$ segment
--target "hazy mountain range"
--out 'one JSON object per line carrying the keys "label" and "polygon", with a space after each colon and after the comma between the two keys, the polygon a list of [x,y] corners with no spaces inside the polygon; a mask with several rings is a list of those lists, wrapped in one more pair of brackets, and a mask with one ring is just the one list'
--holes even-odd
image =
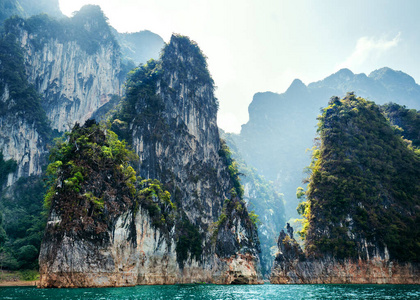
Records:
{"label": "hazy mountain range", "polygon": [[256,168],[260,174],[273,181],[277,190],[283,194],[286,202],[286,217],[296,216],[297,201],[295,196],[296,188],[302,185],[302,181],[305,177],[304,168],[308,166],[310,161],[310,152],[305,151],[313,147],[316,134],[317,117],[321,108],[328,105],[328,100],[333,96],[343,97],[348,92],[353,92],[357,95],[380,104],[391,102],[405,105],[409,108],[420,109],[420,87],[411,76],[400,71],[396,71],[386,67],[374,71],[368,75],[364,74],[356,74],[345,68],[319,81],[311,83],[307,86],[299,79],[294,80],[285,93],[279,94],[270,92],[256,93],[249,107],[249,121],[243,125],[240,134],[232,136],[246,162]]}

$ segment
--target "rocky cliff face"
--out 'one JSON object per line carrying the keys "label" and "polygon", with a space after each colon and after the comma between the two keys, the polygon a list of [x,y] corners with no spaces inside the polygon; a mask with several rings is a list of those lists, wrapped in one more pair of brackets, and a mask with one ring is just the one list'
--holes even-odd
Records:
{"label": "rocky cliff face", "polygon": [[[52,138],[67,130],[77,121],[82,122],[91,116],[100,119],[120,101],[120,87],[131,66],[120,63],[121,57],[119,47],[101,10],[95,6],[86,6],[69,19],[64,17],[57,21],[43,14],[26,19],[13,17],[5,21],[1,30],[0,45],[0,159],[1,170],[0,191],[0,211],[2,212],[8,241],[3,249],[3,266],[9,269],[28,268],[34,269],[38,267],[38,257],[44,226],[44,218],[39,214],[42,210],[43,182],[48,155],[47,146],[52,144]],[[15,14],[24,17],[42,12],[54,13],[58,10],[58,0],[26,1],[0,1],[0,23],[5,18]],[[139,41],[132,50],[140,51],[146,48],[152,51],[157,49],[150,49]],[[20,3],[20,12],[15,11]]]}
{"label": "rocky cliff face", "polygon": [[305,239],[305,255],[300,255],[296,242],[283,234],[279,238],[279,252],[272,274],[272,282],[309,283],[419,283],[418,276],[420,272],[418,235],[419,230],[415,224],[419,222],[420,160],[419,153],[410,141],[401,139],[399,128],[392,127],[382,114],[378,106],[351,93],[341,100],[337,97],[332,98],[320,117],[318,131],[320,135],[318,146],[313,152],[308,188],[305,194],[308,199],[299,205],[298,210],[304,216],[304,226],[300,233]]}
{"label": "rocky cliff face", "polygon": [[[226,284],[260,283],[258,252],[259,246],[257,231],[241,198],[243,191],[238,179],[237,171],[220,140],[216,123],[217,103],[213,93],[213,84],[206,67],[205,59],[197,45],[184,36],[173,36],[170,43],[165,48],[162,61],[150,62],[131,73],[127,85],[127,97],[113,123],[113,128],[131,143],[139,158],[134,164],[143,179],[137,186],[137,193],[127,194],[126,188],[116,186],[116,175],[104,170],[97,175],[82,175],[84,179],[75,196],[66,200],[62,192],[52,198],[51,212],[40,256],[41,286],[118,286],[142,284],[165,284],[203,282]],[[85,179],[99,177],[106,182],[102,189],[95,188],[92,179]],[[60,184],[77,179],[57,179],[53,189],[61,191]],[[71,214],[73,197],[83,208]],[[103,203],[95,208],[89,199]],[[95,214],[95,210],[103,211],[102,215]],[[107,149],[100,145],[94,149]],[[93,196],[86,196],[90,190]]]}
{"label": "rocky cliff face", "polygon": [[50,120],[52,128],[62,132],[68,130],[69,125],[73,125],[77,121],[83,122],[91,117],[92,113],[109,101],[113,95],[119,95],[121,84],[119,76],[120,64],[118,53],[111,45],[102,45],[95,55],[86,54],[75,42],[60,44],[54,41],[45,44],[41,50],[36,52],[31,51],[29,34],[25,32],[22,38],[22,46],[27,49],[25,58],[29,75],[29,81],[35,85],[37,89],[44,97],[43,105]]}
{"label": "rocky cliff face", "polygon": [[[232,260],[232,264],[237,264],[238,255],[249,255],[256,261],[250,260],[255,265],[251,270],[255,276],[251,278],[247,275],[249,282],[256,282],[258,270],[254,268],[259,263],[256,256],[258,249],[258,240],[256,231],[241,200],[239,188],[234,168],[228,169],[229,159],[223,151],[216,122],[217,102],[213,94],[214,86],[207,69],[205,59],[197,45],[185,37],[174,35],[168,45],[164,48],[161,62],[153,62],[133,74],[128,85],[126,106],[120,115],[122,121],[127,123],[134,150],[140,156],[138,169],[142,178],[157,178],[174,197],[174,203],[185,212],[186,217],[198,232],[201,242],[200,264],[202,269],[213,272],[214,261],[223,261]],[[132,114],[128,119],[124,114]],[[231,206],[236,202],[236,208]]]}
{"label": "rocky cliff face", "polygon": [[[32,93],[37,93],[41,103],[32,113],[39,114],[46,114],[50,124],[43,125],[43,133],[52,129],[61,132],[67,131],[76,122],[83,122],[93,116],[99,118],[115,106],[120,99],[122,85],[129,70],[121,62],[120,48],[99,6],[88,5],[84,7],[71,18],[53,19],[46,15],[39,15],[28,18],[13,17],[5,21],[4,26],[3,40],[14,47],[3,47],[4,59],[9,59],[10,55],[14,56],[14,65],[10,67],[7,75],[8,86],[1,86],[2,103],[17,102],[9,99],[10,94],[14,96],[15,90],[9,91],[11,86],[24,85],[31,85],[36,88]],[[6,107],[0,112],[2,117],[2,128],[0,132],[3,136],[0,147],[7,159],[14,158],[18,163],[18,169],[13,178],[35,174],[40,174],[42,164],[45,164],[45,146],[48,140],[44,133],[43,142],[37,140],[40,133],[36,131],[37,124],[33,123],[27,115],[20,117],[8,114]],[[33,11],[43,10],[48,0],[32,6]],[[148,45],[142,45],[140,40],[132,49],[140,52]],[[12,76],[12,68],[19,69],[20,77]],[[157,55],[156,46],[147,53]],[[7,104],[22,109],[20,101],[15,104]],[[19,1],[23,3],[29,7],[28,1]],[[10,179],[9,185],[15,180]],[[31,15],[22,13],[22,16]],[[15,41],[19,46],[14,45]]]}
{"label": "rocky cliff face", "polygon": [[87,6],[69,20],[54,20],[45,15],[36,16],[25,20],[17,17],[7,20],[4,25],[5,31],[2,38],[2,74],[1,97],[2,105],[1,116],[0,147],[5,159],[14,159],[18,165],[17,171],[9,175],[8,186],[22,176],[39,175],[47,157],[46,145],[51,137],[51,129],[64,131],[77,121],[82,122],[91,117],[92,113],[109,101],[113,95],[119,95],[122,78],[119,49],[99,7]]}
{"label": "rocky cliff face", "polygon": [[17,43],[14,35],[1,36],[0,43],[1,46],[0,55],[0,147],[5,160],[13,159],[18,165],[15,172],[8,175],[7,185],[9,186],[22,176],[38,175],[42,173],[41,166],[46,163],[47,152],[46,147],[49,138],[50,131],[47,119],[41,105],[41,98],[32,86],[28,84],[23,62],[22,51]]}
{"label": "rocky cliff face", "polygon": [[45,15],[35,16],[26,20],[16,19],[9,21],[6,30],[15,34],[23,50],[25,67],[29,82],[34,85],[43,98],[42,104],[51,123],[51,127],[61,132],[68,130],[76,121],[83,122],[91,117],[92,113],[109,101],[113,95],[120,95],[120,90],[124,77],[121,73],[121,67],[119,47],[112,33],[100,8],[96,6],[84,6],[72,19],[56,21]]}
{"label": "rocky cliff face", "polygon": [[333,257],[311,258],[306,258],[296,241],[284,232],[280,234],[278,242],[279,250],[275,260],[270,279],[270,283],[275,284],[420,284],[420,264],[413,262],[402,262],[394,261],[389,259],[389,253],[376,249],[372,256],[367,259],[338,259]]}
{"label": "rocky cliff face", "polygon": [[17,167],[16,171],[8,175],[7,186],[9,186],[16,182],[21,177],[26,177],[32,175],[40,175],[42,172],[42,166],[45,165],[46,159],[48,152],[46,145],[47,140],[41,135],[39,133],[36,127],[33,123],[29,123],[25,118],[19,117],[5,116],[7,117],[0,117],[0,126],[2,129],[0,132],[0,148],[6,160],[12,159],[17,163]]}

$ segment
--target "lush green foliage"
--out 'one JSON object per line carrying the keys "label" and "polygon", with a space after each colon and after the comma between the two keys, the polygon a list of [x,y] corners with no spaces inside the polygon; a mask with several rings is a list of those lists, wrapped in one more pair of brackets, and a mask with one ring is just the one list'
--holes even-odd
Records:
{"label": "lush green foliage", "polygon": [[[90,120],[82,127],[76,124],[71,132],[67,134],[67,140],[61,139],[56,140],[56,146],[51,150],[50,163],[47,169],[48,180],[47,184],[49,188],[44,199],[44,206],[48,209],[54,206],[63,216],[62,226],[67,230],[81,231],[87,224],[91,224],[89,228],[97,233],[105,232],[109,223],[109,217],[120,213],[120,208],[128,206],[134,209],[136,192],[136,174],[129,163],[137,157],[134,153],[127,148],[125,141],[120,141],[115,133],[101,126]],[[117,196],[117,200],[111,196],[114,192]],[[102,214],[106,210],[108,215]]]}
{"label": "lush green foliage", "polygon": [[416,111],[415,109],[409,109],[404,106],[399,105],[394,103],[389,103],[381,106],[381,110],[383,111],[385,115],[390,121],[392,125],[403,131],[401,133],[405,140],[411,141],[413,147],[418,150],[420,149],[420,111]]}
{"label": "lush green foliage", "polygon": [[333,97],[319,119],[320,144],[314,151],[308,188],[306,194],[309,200],[309,207],[304,209],[309,221],[306,244],[306,252],[316,255],[331,254],[339,258],[366,256],[363,250],[363,239],[382,250],[387,247],[392,258],[404,261],[419,261],[420,249],[420,205],[420,158],[407,145],[395,131],[374,103],[348,94],[343,100]]}
{"label": "lush green foliage", "polygon": [[161,183],[157,180],[148,179],[146,180],[142,180],[138,186],[137,198],[139,203],[142,207],[147,209],[152,219],[152,225],[159,227],[163,227],[165,226],[170,229],[174,225],[175,221],[176,206],[171,200],[171,196],[169,192],[163,189]]}
{"label": "lush green foliage", "polygon": [[[161,118],[161,112],[164,108],[164,104],[161,98],[156,93],[157,81],[160,77],[161,71],[161,62],[150,59],[146,65],[141,65],[128,73],[126,83],[126,95],[114,118],[112,125],[112,129],[122,138],[131,143],[131,136],[128,130],[127,124],[130,123],[140,126],[150,123],[156,124],[156,137],[159,136],[161,129],[165,127],[164,123]],[[139,99],[144,99],[144,104],[141,108],[141,113],[137,103]]]}
{"label": "lush green foliage", "polygon": [[23,271],[19,271],[19,278],[24,281],[31,281],[38,280],[39,278],[39,272],[36,270],[21,270]]}
{"label": "lush green foliage", "polygon": [[220,146],[219,155],[224,161],[224,162],[228,169],[230,177],[234,185],[233,196],[238,196],[241,200],[243,197],[244,190],[239,177],[241,174],[238,170],[238,164],[232,157],[231,151],[230,150],[225,141],[221,139],[220,142]]}
{"label": "lush green foliage", "polygon": [[298,187],[296,194],[296,196],[299,201],[299,203],[297,209],[298,214],[302,216],[302,219],[297,220],[301,225],[302,226],[301,230],[297,231],[298,235],[303,239],[305,239],[309,226],[309,222],[308,220],[310,216],[310,202],[306,197],[306,193],[302,187]]}
{"label": "lush green foliage", "polygon": [[[3,225],[0,224],[0,263],[3,268],[14,270],[17,269],[30,269],[37,268],[38,264],[37,260],[43,233],[45,227],[46,217],[42,212],[42,207],[44,187],[41,177],[37,176],[30,176],[32,177],[19,179],[17,183],[7,189],[3,194],[0,203],[0,216],[4,216],[4,220]],[[2,226],[7,238],[1,242],[2,238]]]}

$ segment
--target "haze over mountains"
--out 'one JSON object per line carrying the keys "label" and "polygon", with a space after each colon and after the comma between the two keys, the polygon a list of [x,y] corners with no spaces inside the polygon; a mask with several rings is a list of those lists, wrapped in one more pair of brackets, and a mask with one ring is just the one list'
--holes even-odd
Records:
{"label": "haze over mountains", "polygon": [[45,13],[53,17],[62,17],[64,16],[60,10],[58,0],[41,0],[37,1],[35,6],[33,0],[4,0],[0,2],[0,23],[1,23],[10,16],[17,15],[21,17],[29,17],[36,14]]}
{"label": "haze over mountains", "polygon": [[396,71],[386,67],[372,72],[368,76],[364,74],[355,74],[347,69],[343,69],[322,80],[312,83],[307,86],[298,79],[294,80],[285,93],[279,94],[270,92],[256,93],[249,107],[249,121],[242,126],[241,134],[231,135],[240,150],[245,161],[256,168],[267,179],[273,181],[277,190],[283,194],[286,202],[286,219],[297,216],[296,210],[297,202],[295,195],[297,187],[302,186],[302,181],[305,177],[304,168],[308,166],[310,161],[310,153],[305,150],[312,148],[316,134],[317,117],[321,107],[325,107],[332,96],[344,97],[348,91],[353,91],[357,95],[380,104],[391,102],[405,105],[409,108],[420,109],[420,87],[411,76],[400,71]]}
{"label": "haze over mountains", "polygon": [[[140,158],[135,164],[144,178],[160,179],[176,204],[185,211],[184,223],[187,233],[177,234],[166,241],[190,235],[181,242],[189,247],[193,238],[197,251],[173,262],[190,260],[202,245],[205,254],[195,254],[196,262],[208,261],[204,267],[211,271],[224,269],[212,269],[211,257],[215,253],[227,259],[237,253],[255,255],[261,247],[260,257],[263,273],[269,273],[272,263],[275,238],[288,219],[296,217],[296,189],[307,175],[303,171],[310,163],[310,154],[305,151],[313,146],[316,133],[317,116],[333,95],[342,96],[351,91],[378,104],[396,102],[409,108],[420,109],[420,87],[412,77],[400,71],[384,68],[374,71],[370,74],[353,74],[349,69],[343,69],[322,80],[306,85],[297,78],[283,95],[270,92],[256,93],[249,109],[249,122],[243,125],[241,134],[225,134],[226,144],[219,140],[216,119],[219,104],[213,93],[217,84],[210,76],[205,56],[195,42],[182,35],[174,35],[172,45],[166,47],[167,59],[146,63],[152,58],[157,59],[164,42],[161,37],[149,31],[133,33],[119,33],[108,24],[106,17],[98,6],[90,5],[84,7],[70,19],[59,13],[58,0],[46,0],[32,6],[29,1],[8,0],[0,3],[0,20],[16,14],[20,16],[9,19],[1,32],[0,47],[0,168],[5,173],[0,179],[1,190],[0,207],[4,217],[0,227],[4,227],[6,246],[8,268],[36,267],[40,243],[45,227],[42,211],[42,181],[52,137],[68,130],[76,122],[83,123],[90,118],[103,119],[108,113],[114,116],[113,129],[135,149]],[[259,278],[258,260],[255,260],[251,281]],[[124,85],[128,71],[134,76],[126,92]],[[258,228],[259,244],[254,225],[259,222],[251,208],[258,214],[262,223]],[[114,114],[120,103],[126,105],[119,115]],[[391,108],[389,114],[398,119],[402,116]],[[410,136],[415,137],[416,127],[410,124]],[[243,193],[237,179],[241,174],[244,187]],[[240,274],[227,274],[228,282]],[[212,248],[215,238],[219,247],[217,251]],[[210,235],[216,224],[220,231]],[[130,105],[124,104],[131,92]],[[45,12],[50,15],[28,16]],[[238,191],[231,189],[232,183]],[[404,128],[405,120],[399,126]]]}
{"label": "haze over mountains", "polygon": [[[134,65],[147,62],[150,58],[158,59],[160,51],[164,45],[163,39],[158,35],[148,30],[142,30],[137,32],[127,33],[121,33],[119,32],[111,26],[110,27],[112,32],[118,41],[123,57],[127,60],[131,60]],[[46,14],[57,19],[68,18],[61,12],[58,0],[38,0],[34,6],[34,0],[4,0],[0,2],[0,23],[1,23],[8,18],[15,15],[25,18],[35,15],[42,14]]]}

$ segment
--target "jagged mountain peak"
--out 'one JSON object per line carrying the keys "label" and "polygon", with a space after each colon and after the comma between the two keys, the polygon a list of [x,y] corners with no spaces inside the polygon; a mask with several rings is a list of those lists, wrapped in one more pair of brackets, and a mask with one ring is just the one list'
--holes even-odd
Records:
{"label": "jagged mountain peak", "polygon": [[162,61],[164,68],[170,71],[176,71],[180,77],[181,80],[195,80],[197,84],[204,84],[209,83],[213,84],[213,81],[207,68],[206,56],[202,52],[197,43],[190,39],[189,37],[178,34],[173,34],[168,45],[166,45],[162,51]]}
{"label": "jagged mountain peak", "polygon": [[288,94],[290,93],[294,93],[306,90],[307,87],[306,86],[300,79],[295,79],[287,90],[286,93]]}
{"label": "jagged mountain peak", "polygon": [[401,71],[394,70],[388,67],[384,67],[380,69],[378,69],[370,73],[368,77],[374,80],[383,82],[386,84],[391,84],[389,83],[398,84],[403,84],[404,86],[411,85],[416,85],[414,78],[407,74]]}
{"label": "jagged mountain peak", "polygon": [[107,20],[107,18],[104,14],[100,6],[99,5],[87,4],[89,5],[85,5],[78,11],[74,12],[74,13],[73,17],[79,18],[83,18],[87,20],[93,19],[102,20]]}
{"label": "jagged mountain peak", "polygon": [[[192,40],[187,36],[186,36],[179,34],[173,33],[175,34],[172,34],[170,41],[168,45],[178,49],[181,51],[187,49],[191,47],[195,48],[199,50],[199,48],[196,42]],[[200,53],[203,57],[205,55],[201,53],[201,49],[200,52]]]}
{"label": "jagged mountain peak", "polygon": [[355,75],[352,71],[346,68],[342,68],[344,69],[341,69],[335,73],[325,78],[325,79],[321,81],[327,83],[342,81],[348,81],[352,79]]}
{"label": "jagged mountain peak", "polygon": [[107,21],[108,20],[99,5],[90,5],[90,4],[82,7],[79,11],[75,12],[72,18],[73,22],[79,25],[83,25],[85,30],[91,33],[97,33],[109,35],[111,34],[111,30]]}
{"label": "jagged mountain peak", "polygon": [[353,76],[354,74],[350,69],[346,68],[343,68],[341,69],[334,74],[334,75],[339,76]]}

